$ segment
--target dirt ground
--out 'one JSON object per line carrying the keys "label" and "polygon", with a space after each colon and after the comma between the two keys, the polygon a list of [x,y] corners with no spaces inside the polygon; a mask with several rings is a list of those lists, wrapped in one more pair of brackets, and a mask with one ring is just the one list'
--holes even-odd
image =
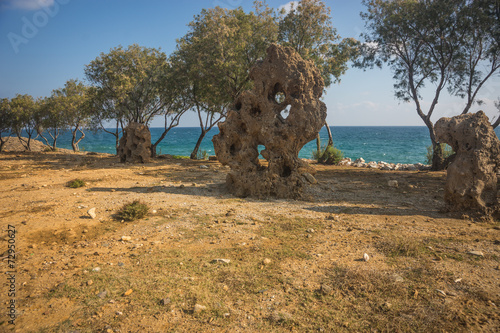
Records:
{"label": "dirt ground", "polygon": [[[159,159],[144,165],[122,164],[111,154],[58,152],[0,152],[0,247],[1,271],[15,282],[2,278],[0,332],[316,332],[498,332],[500,324],[500,224],[496,221],[479,221],[466,216],[453,216],[443,212],[443,189],[446,173],[392,171],[315,165],[318,184],[313,185],[304,200],[260,200],[234,197],[225,190],[224,182],[228,169],[217,162],[180,159]],[[148,217],[131,222],[116,220],[115,215],[122,206],[138,199],[150,206]],[[71,189],[66,183],[77,178],[85,181],[85,187]],[[13,300],[15,305],[14,325],[6,314]],[[7,252],[10,244],[15,244],[15,259]],[[92,219],[86,211],[95,207],[96,217]],[[389,180],[397,180],[398,187],[389,186]]]}

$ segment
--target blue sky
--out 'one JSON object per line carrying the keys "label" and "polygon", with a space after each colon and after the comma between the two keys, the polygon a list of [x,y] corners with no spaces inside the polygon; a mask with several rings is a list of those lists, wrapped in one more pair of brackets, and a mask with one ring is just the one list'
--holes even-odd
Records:
{"label": "blue sky", "polygon": [[[74,78],[84,79],[84,66],[97,57],[102,52],[107,52],[112,48],[119,45],[127,46],[134,43],[148,47],[160,48],[169,55],[175,48],[176,40],[187,32],[187,24],[204,8],[219,6],[229,8],[241,6],[247,11],[252,10],[253,0],[188,0],[184,1],[156,0],[0,0],[0,97],[14,97],[16,93],[47,96],[55,89],[62,87],[67,80]],[[390,126],[423,125],[412,104],[400,102],[394,98],[392,75],[388,68],[364,71],[351,68],[342,78],[341,83],[330,86],[324,98],[328,108],[328,125],[347,126]],[[325,0],[326,4],[331,8],[333,24],[341,36],[358,38],[365,29],[359,14],[364,8],[359,0]],[[500,77],[498,74],[483,90],[480,97],[487,102],[480,107],[474,106],[473,111],[483,109],[491,118],[499,114],[493,103],[500,95]],[[464,103],[456,97],[443,96],[433,119],[456,115]],[[187,113],[180,126],[198,126],[196,116]],[[276,8],[287,4],[288,0],[267,0],[270,6]],[[162,122],[159,118],[151,125],[162,126]]]}

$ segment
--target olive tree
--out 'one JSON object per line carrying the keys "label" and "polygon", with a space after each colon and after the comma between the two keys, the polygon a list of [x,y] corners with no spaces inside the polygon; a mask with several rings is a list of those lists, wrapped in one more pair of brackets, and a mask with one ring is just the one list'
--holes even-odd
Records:
{"label": "olive tree", "polygon": [[[468,113],[474,103],[482,103],[477,98],[478,93],[484,85],[500,69],[498,29],[498,16],[493,15],[490,10],[498,7],[498,0],[482,0],[478,1],[466,0],[396,0],[392,1],[372,0],[364,0],[367,11],[361,14],[366,24],[367,33],[363,36],[365,40],[362,50],[364,58],[357,64],[361,67],[368,68],[385,63],[393,70],[395,96],[400,100],[414,103],[417,113],[428,128],[434,151],[432,167],[435,171],[445,166],[434,131],[434,124],[431,118],[435,111],[441,94],[446,91],[465,100],[461,114]],[[432,93],[427,108],[423,97],[425,86],[431,87]],[[493,125],[498,127],[499,119]]]}
{"label": "olive tree", "polygon": [[1,152],[6,141],[5,136],[9,136],[12,132],[13,124],[13,115],[10,104],[10,100],[7,98],[2,98],[0,101],[0,152]]}
{"label": "olive tree", "polygon": [[[23,95],[17,94],[10,102],[10,108],[12,112],[12,129],[26,150],[31,150],[31,140],[36,138],[38,123],[37,113],[39,108],[39,104],[31,95]],[[22,136],[27,135],[27,139]]]}

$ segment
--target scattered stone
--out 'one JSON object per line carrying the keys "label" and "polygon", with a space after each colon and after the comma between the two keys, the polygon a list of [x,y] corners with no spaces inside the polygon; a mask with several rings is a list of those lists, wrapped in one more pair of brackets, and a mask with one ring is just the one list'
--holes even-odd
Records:
{"label": "scattered stone", "polygon": [[[312,62],[306,61],[292,48],[273,44],[267,48],[267,57],[255,64],[249,75],[254,84],[252,90],[243,91],[236,99],[229,110],[225,121],[218,124],[220,133],[213,137],[214,148],[219,161],[224,165],[230,166],[231,170],[226,179],[226,185],[233,194],[240,197],[250,196],[263,198],[271,196],[282,198],[296,198],[301,196],[303,189],[309,185],[302,175],[306,172],[313,174],[315,170],[306,162],[298,158],[299,151],[305,144],[314,139],[325,122],[327,107],[321,100],[324,84],[321,74]],[[264,168],[259,160],[259,145],[266,147],[260,153],[269,165]]]}
{"label": "scattered stone", "polygon": [[94,272],[100,272],[101,270],[101,268],[100,267],[96,267],[91,270]]}
{"label": "scattered stone", "polygon": [[366,253],[364,253],[363,258],[363,259],[365,262],[369,261],[370,258],[368,254]]}
{"label": "scattered stone", "polygon": [[324,295],[331,295],[333,292],[333,288],[327,285],[323,284],[320,287],[320,292]]}
{"label": "scattered stone", "polygon": [[89,280],[86,282],[87,286],[91,286],[93,283],[93,281],[91,280]]}
{"label": "scattered stone", "polygon": [[461,282],[462,280],[462,278],[457,278],[459,279],[455,279],[454,282],[457,283]]}
{"label": "scattered stone", "polygon": [[130,241],[133,239],[129,236],[121,236],[120,240],[123,241]]}
{"label": "scattered stone", "polygon": [[97,297],[98,297],[102,299],[104,299],[107,295],[107,291],[103,291],[99,293],[98,292]]}
{"label": "scattered stone", "polygon": [[116,315],[121,316],[119,315],[123,315],[123,312],[119,311],[116,311]]}
{"label": "scattered stone", "polygon": [[96,212],[96,208],[94,207],[95,208],[90,208],[87,212],[88,215],[93,219],[95,219],[97,217]]}
{"label": "scattered stone", "polygon": [[208,169],[210,168],[206,165],[200,165],[199,168],[202,169]]}
{"label": "scattered stone", "polygon": [[117,266],[118,265],[120,267],[122,267],[126,265],[122,262],[118,262]]}
{"label": "scattered stone", "polygon": [[391,187],[397,188],[399,185],[397,180],[389,180],[388,182],[388,186]]}
{"label": "scattered stone", "polygon": [[156,214],[157,212],[157,210],[152,210],[152,214]]}
{"label": "scattered stone", "polygon": [[262,263],[265,265],[267,265],[271,264],[271,259],[267,258],[263,259]]}
{"label": "scattered stone", "polygon": [[170,304],[171,303],[171,299],[169,298],[164,298],[160,301],[160,305],[165,306]]}
{"label": "scattered stone", "polygon": [[88,233],[88,230],[87,229],[83,229],[82,233]]}
{"label": "scattered stone", "polygon": [[482,251],[470,251],[467,253],[475,256],[485,257],[484,256],[484,255]]}
{"label": "scattered stone", "polygon": [[440,297],[445,297],[448,295],[442,290],[436,289],[436,291]]}
{"label": "scattered stone", "polygon": [[318,182],[314,176],[309,173],[304,173],[302,174],[307,181],[311,184],[317,184]]}
{"label": "scattered stone", "polygon": [[220,263],[229,264],[231,260],[229,259],[214,259],[210,262],[213,263]]}
{"label": "scattered stone", "polygon": [[396,283],[397,282],[404,282],[404,278],[397,274],[394,274],[393,277]]}
{"label": "scattered stone", "polygon": [[193,313],[199,313],[207,309],[207,307],[199,304],[195,304],[193,309]]}
{"label": "scattered stone", "polygon": [[124,296],[128,296],[132,294],[133,290],[131,289],[127,290],[123,295]]}
{"label": "scattered stone", "polygon": [[313,233],[316,231],[314,229],[310,228],[305,231],[308,233]]}

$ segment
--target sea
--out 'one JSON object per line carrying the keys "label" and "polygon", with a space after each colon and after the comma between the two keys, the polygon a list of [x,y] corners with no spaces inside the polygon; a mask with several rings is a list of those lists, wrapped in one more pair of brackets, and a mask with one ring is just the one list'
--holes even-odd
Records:
{"label": "sea", "polygon": [[[335,147],[343,152],[344,157],[348,157],[352,159],[362,158],[368,161],[409,164],[420,163],[426,163],[427,149],[431,144],[427,127],[420,126],[330,126]],[[201,131],[199,127],[178,127],[171,129],[157,148],[157,155],[164,154],[189,156],[197,141]],[[101,130],[96,132],[86,131],[86,135],[79,145],[81,151],[87,151],[116,154],[115,137]],[[218,134],[218,129],[214,128],[205,136],[199,151],[206,151],[208,155],[215,155],[214,148],[211,140],[214,135]],[[298,157],[309,159],[316,148],[316,140],[312,140],[304,146],[300,152]],[[71,132],[66,132],[58,138],[57,147],[71,149]],[[320,137],[322,145],[328,143],[328,135],[325,127],[320,130]],[[151,134],[154,141],[161,135],[163,128],[150,128]],[[500,137],[500,128],[496,128],[496,133]]]}

